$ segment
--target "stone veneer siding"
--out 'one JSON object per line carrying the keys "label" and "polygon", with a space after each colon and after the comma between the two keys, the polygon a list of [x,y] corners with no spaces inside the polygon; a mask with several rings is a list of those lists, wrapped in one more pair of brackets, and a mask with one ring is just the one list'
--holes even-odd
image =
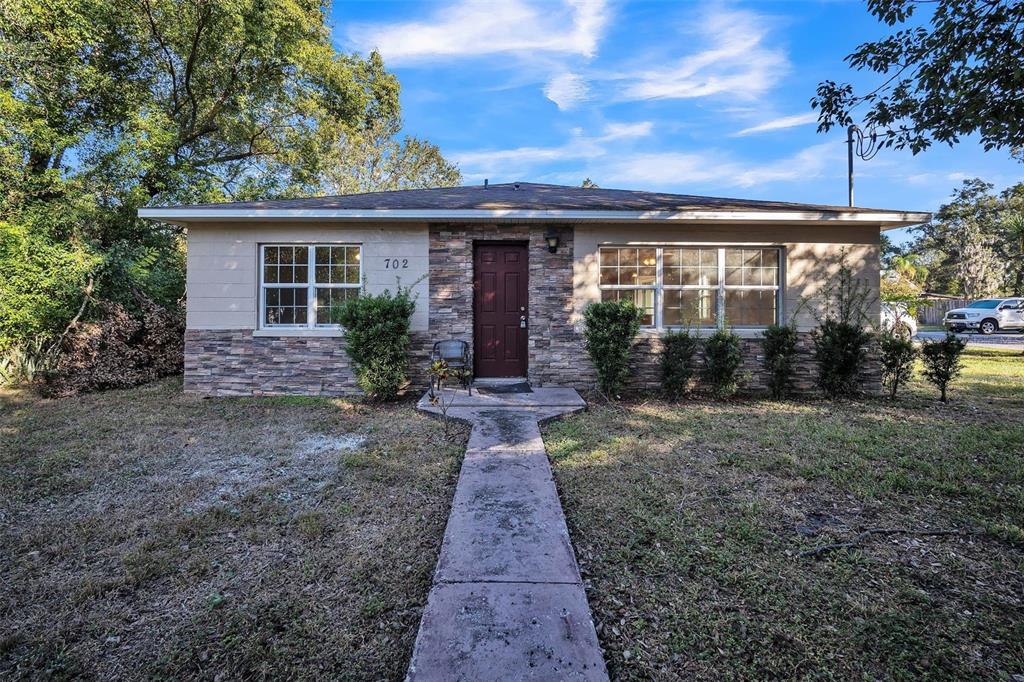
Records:
{"label": "stone veneer siding", "polygon": [[573,229],[566,226],[554,227],[559,236],[559,246],[554,254],[549,252],[544,236],[550,227],[438,224],[430,226],[430,294],[429,327],[433,339],[454,338],[473,343],[473,257],[474,241],[516,241],[528,243],[528,379],[534,385],[580,385],[581,369],[590,367],[582,351],[582,339],[571,323],[573,287]]}
{"label": "stone veneer siding", "polygon": [[[184,389],[188,392],[211,396],[252,395],[304,395],[337,397],[361,395],[351,370],[351,362],[344,348],[344,337],[253,336],[252,330],[192,330],[185,331]],[[410,374],[415,386],[427,386],[421,368],[426,366],[431,344],[426,332],[412,332],[412,347],[410,355]]]}

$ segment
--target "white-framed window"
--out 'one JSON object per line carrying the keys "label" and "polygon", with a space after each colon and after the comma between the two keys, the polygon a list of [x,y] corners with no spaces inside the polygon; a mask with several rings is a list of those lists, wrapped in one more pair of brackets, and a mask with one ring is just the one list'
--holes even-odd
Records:
{"label": "white-framed window", "polygon": [[717,327],[725,324],[738,328],[759,328],[775,323],[781,318],[782,249],[778,247],[667,246],[663,247],[643,246],[638,247],[602,246],[599,253],[601,299],[607,301],[628,298],[644,311],[642,326],[653,328],[688,327]]}
{"label": "white-framed window", "polygon": [[362,258],[360,245],[348,244],[262,244],[260,248],[260,328],[334,328],[338,325],[331,322],[331,306],[358,295],[362,285]]}

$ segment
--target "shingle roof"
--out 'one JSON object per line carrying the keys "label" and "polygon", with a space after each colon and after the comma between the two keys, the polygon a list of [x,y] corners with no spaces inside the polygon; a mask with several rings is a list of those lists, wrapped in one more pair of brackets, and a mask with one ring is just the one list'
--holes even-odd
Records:
{"label": "shingle roof", "polygon": [[219,210],[425,210],[429,211],[496,210],[630,211],[744,211],[763,212],[800,211],[850,214],[897,213],[892,210],[700,196],[629,190],[594,188],[520,182],[443,188],[417,189],[295,199],[219,203],[159,208]]}

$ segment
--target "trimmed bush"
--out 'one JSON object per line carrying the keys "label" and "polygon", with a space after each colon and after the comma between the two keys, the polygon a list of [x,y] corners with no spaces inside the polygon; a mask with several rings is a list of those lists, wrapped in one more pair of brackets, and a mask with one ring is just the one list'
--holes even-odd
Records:
{"label": "trimmed bush", "polygon": [[812,332],[815,359],[819,367],[817,382],[819,387],[828,398],[852,397],[860,394],[859,375],[867,357],[868,347],[872,339],[872,334],[859,325],[829,318],[821,322],[820,326]]}
{"label": "trimmed bush", "polygon": [[362,294],[356,298],[346,300],[332,309],[332,319],[345,329],[346,351],[350,358],[358,385],[370,400],[381,401],[393,400],[407,380],[411,317],[416,306],[410,288],[398,286],[394,294],[386,290],[380,294]]}
{"label": "trimmed bush", "polygon": [[899,388],[907,383],[913,375],[913,366],[919,352],[909,338],[905,338],[893,330],[880,336],[879,345],[882,381],[883,385],[889,389],[891,398],[895,398]]}
{"label": "trimmed bush", "polygon": [[698,347],[699,341],[687,331],[675,332],[670,331],[661,338],[664,346],[661,359],[662,379],[662,384],[666,397],[672,400],[677,400],[685,395],[689,390],[689,384],[693,374],[692,359]]}
{"label": "trimmed bush", "polygon": [[817,384],[827,398],[852,397],[860,393],[859,378],[868,356],[868,348],[874,336],[864,328],[870,321],[869,308],[877,300],[867,282],[853,276],[853,272],[846,262],[846,254],[844,250],[837,275],[823,291],[824,317],[819,319],[819,327],[812,332],[815,358],[819,368]]}
{"label": "trimmed bush", "polygon": [[921,353],[924,366],[923,374],[927,380],[940,390],[940,398],[943,403],[947,402],[947,388],[950,383],[959,376],[962,369],[962,353],[967,344],[951,333],[947,333],[946,337],[940,341],[924,342]]}
{"label": "trimmed bush", "polygon": [[705,360],[704,377],[712,392],[716,397],[721,398],[729,397],[737,391],[740,377],[739,372],[742,362],[741,339],[734,333],[725,329],[717,329],[705,342]]}
{"label": "trimmed bush", "polygon": [[767,372],[768,377],[767,381],[771,397],[776,400],[785,398],[791,390],[793,381],[798,337],[795,328],[789,325],[783,325],[773,324],[766,328],[763,334],[764,366]]}
{"label": "trimmed bush", "polygon": [[617,398],[622,389],[627,376],[632,344],[638,332],[643,313],[632,301],[623,300],[615,302],[600,302],[589,305],[584,312],[584,330],[585,348],[596,370],[599,390],[609,398]]}

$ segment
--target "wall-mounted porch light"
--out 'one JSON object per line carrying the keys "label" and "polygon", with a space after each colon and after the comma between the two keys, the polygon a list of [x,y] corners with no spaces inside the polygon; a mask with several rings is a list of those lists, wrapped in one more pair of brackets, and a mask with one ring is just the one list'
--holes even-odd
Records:
{"label": "wall-mounted porch light", "polygon": [[559,244],[559,235],[554,227],[549,227],[545,233],[544,238],[547,244],[549,252],[553,254],[557,252],[557,248]]}

